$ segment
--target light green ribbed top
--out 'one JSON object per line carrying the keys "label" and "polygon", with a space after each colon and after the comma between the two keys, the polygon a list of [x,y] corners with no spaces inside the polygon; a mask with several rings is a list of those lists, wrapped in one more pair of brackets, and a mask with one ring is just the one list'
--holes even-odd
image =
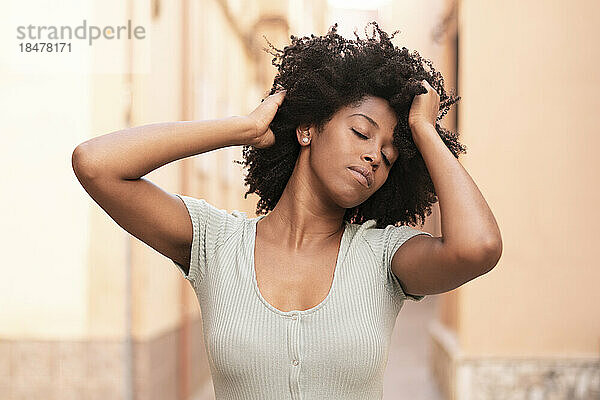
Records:
{"label": "light green ribbed top", "polygon": [[374,219],[361,224],[345,223],[332,284],[329,293],[321,303],[310,309],[284,312],[273,307],[262,296],[257,286],[254,265],[254,250],[257,221],[265,215],[248,219],[245,213],[235,210],[230,213],[219,209],[202,199],[178,195],[186,205],[193,227],[189,275],[185,274],[181,265],[175,262],[183,276],[192,284],[200,305],[205,346],[211,371],[216,400],[311,400],[315,399],[374,400],[383,398],[383,381],[392,331],[398,314],[406,298],[419,301],[425,297],[405,294],[390,267],[392,256],[402,243],[418,234],[433,235],[408,226],[376,228]]}

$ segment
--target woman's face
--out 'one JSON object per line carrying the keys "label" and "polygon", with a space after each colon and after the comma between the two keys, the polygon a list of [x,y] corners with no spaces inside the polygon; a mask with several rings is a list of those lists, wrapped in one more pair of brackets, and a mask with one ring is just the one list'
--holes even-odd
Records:
{"label": "woman's face", "polygon": [[[325,126],[321,132],[317,133],[314,127],[310,128],[310,143],[309,164],[318,182],[336,204],[344,208],[352,208],[364,202],[384,184],[392,167],[398,156],[398,152],[392,144],[394,127],[397,123],[397,117],[387,100],[377,97],[367,96],[359,106],[347,106],[339,110]],[[370,172],[367,186],[360,174],[351,168],[362,169]],[[300,143],[306,132],[298,129]]]}

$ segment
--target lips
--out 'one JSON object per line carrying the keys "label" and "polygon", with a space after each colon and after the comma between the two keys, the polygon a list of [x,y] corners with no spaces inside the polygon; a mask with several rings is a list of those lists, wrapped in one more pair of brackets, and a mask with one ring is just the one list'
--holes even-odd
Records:
{"label": "lips", "polygon": [[367,187],[371,187],[373,183],[373,177],[371,172],[367,169],[363,167],[357,166],[351,166],[347,168],[349,169],[354,173],[358,180],[362,183]]}

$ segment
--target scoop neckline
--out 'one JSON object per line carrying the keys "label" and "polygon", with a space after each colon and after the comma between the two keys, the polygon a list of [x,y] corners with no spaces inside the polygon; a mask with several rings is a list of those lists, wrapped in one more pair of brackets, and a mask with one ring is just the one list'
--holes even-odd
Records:
{"label": "scoop neckline", "polygon": [[296,315],[306,315],[315,312],[324,306],[328,302],[336,288],[336,283],[338,279],[339,271],[345,257],[347,244],[347,236],[349,225],[345,220],[344,222],[344,230],[340,242],[338,253],[336,259],[336,264],[334,270],[334,274],[331,286],[327,295],[320,303],[306,310],[298,310],[282,311],[270,304],[262,295],[258,287],[256,275],[255,263],[255,259],[254,255],[256,246],[257,226],[258,221],[267,215],[262,215],[251,219],[251,239],[249,244],[250,250],[250,256],[249,258],[254,290],[258,298],[266,308],[275,313],[287,317],[292,317]]}

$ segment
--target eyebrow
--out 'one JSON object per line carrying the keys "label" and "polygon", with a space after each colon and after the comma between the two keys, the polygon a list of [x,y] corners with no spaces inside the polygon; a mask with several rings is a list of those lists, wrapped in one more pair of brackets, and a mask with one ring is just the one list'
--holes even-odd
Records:
{"label": "eyebrow", "polygon": [[367,119],[370,123],[378,129],[379,129],[379,125],[370,117],[364,114],[360,113],[354,113],[356,114],[352,114],[349,116],[353,116],[357,115],[362,116]]}

